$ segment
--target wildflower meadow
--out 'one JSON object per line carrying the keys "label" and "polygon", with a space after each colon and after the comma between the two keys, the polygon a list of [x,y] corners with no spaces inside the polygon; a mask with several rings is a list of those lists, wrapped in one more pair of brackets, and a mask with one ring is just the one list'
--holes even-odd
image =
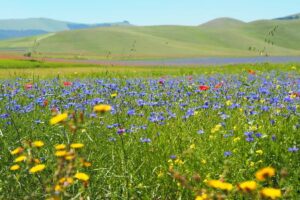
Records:
{"label": "wildflower meadow", "polygon": [[184,73],[174,76],[166,73],[158,76],[126,76],[120,77],[104,76],[85,76],[80,78],[63,76],[41,78],[33,77],[8,77],[0,79],[0,199],[158,199],[189,199],[204,200],[219,199],[300,199],[300,119],[299,115],[300,85],[299,65],[286,65],[284,70],[260,70],[259,66],[255,68],[246,67],[234,73],[220,70],[215,73],[200,73],[194,74]]}

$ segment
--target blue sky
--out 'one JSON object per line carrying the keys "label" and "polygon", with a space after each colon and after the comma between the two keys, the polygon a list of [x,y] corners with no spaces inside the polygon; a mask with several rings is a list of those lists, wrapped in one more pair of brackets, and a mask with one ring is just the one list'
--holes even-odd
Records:
{"label": "blue sky", "polygon": [[300,13],[300,4],[299,0],[104,0],[15,0],[0,0],[0,19],[16,18],[44,17],[69,21],[86,23],[107,22],[114,22],[126,20],[130,21],[132,24],[141,25],[179,24],[182,25],[197,25],[215,18],[222,17],[230,17],[247,21],[252,21],[258,19],[269,19],[297,13]]}

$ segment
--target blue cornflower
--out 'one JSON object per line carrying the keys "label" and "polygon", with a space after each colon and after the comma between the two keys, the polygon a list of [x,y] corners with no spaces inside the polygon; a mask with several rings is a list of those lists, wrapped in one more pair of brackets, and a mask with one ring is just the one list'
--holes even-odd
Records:
{"label": "blue cornflower", "polygon": [[227,157],[231,156],[232,154],[232,152],[230,151],[226,151],[225,153],[224,151],[224,156]]}
{"label": "blue cornflower", "polygon": [[143,143],[150,143],[151,141],[151,139],[149,138],[140,138],[140,142]]}
{"label": "blue cornflower", "polygon": [[125,133],[126,131],[126,129],[122,128],[117,130],[117,134],[121,135]]}
{"label": "blue cornflower", "polygon": [[127,111],[127,114],[130,116],[135,115],[135,110],[133,109],[131,109]]}
{"label": "blue cornflower", "polygon": [[257,133],[255,134],[257,138],[261,138],[262,136],[262,134],[261,133]]}
{"label": "blue cornflower", "polygon": [[295,147],[288,148],[288,151],[291,152],[295,152],[299,151],[299,148]]}

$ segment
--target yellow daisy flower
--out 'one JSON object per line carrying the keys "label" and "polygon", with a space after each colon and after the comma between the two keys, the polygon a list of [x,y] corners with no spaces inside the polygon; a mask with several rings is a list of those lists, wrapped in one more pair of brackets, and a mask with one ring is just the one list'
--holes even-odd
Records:
{"label": "yellow daisy flower", "polygon": [[76,173],[74,177],[80,180],[84,181],[88,181],[89,180],[89,176],[87,174],[83,173]]}
{"label": "yellow daisy flower", "polygon": [[207,184],[211,187],[218,189],[229,191],[231,191],[233,188],[232,184],[220,181],[221,180],[209,180]]}
{"label": "yellow daisy flower", "polygon": [[12,151],[11,150],[11,155],[15,155],[20,153],[23,152],[24,149],[21,147],[17,147],[17,148]]}
{"label": "yellow daisy flower", "polygon": [[255,175],[257,180],[262,181],[263,181],[267,178],[269,177],[273,177],[275,174],[275,169],[271,167],[268,167],[261,169],[258,171],[257,171]]}
{"label": "yellow daisy flower", "polygon": [[84,147],[84,144],[80,143],[74,143],[69,146],[74,149],[78,149]]}
{"label": "yellow daisy flower", "polygon": [[44,146],[44,142],[40,141],[34,141],[33,143],[32,141],[32,146],[35,147],[39,148],[43,146]]}
{"label": "yellow daisy flower", "polygon": [[208,195],[204,193],[200,196],[199,195],[194,199],[197,200],[208,200]]}
{"label": "yellow daisy flower", "polygon": [[21,156],[17,157],[14,161],[15,163],[24,161],[28,158],[25,156]]}
{"label": "yellow daisy flower", "polygon": [[66,145],[64,144],[59,144],[55,146],[55,149],[58,150],[62,150],[66,148]]}
{"label": "yellow daisy flower", "polygon": [[10,167],[11,172],[12,171],[15,171],[20,169],[20,166],[18,165],[14,165]]}
{"label": "yellow daisy flower", "polygon": [[50,123],[51,125],[55,125],[56,124],[64,121],[68,118],[68,114],[66,113],[62,113],[64,114],[60,114],[52,118],[51,117]]}
{"label": "yellow daisy flower", "polygon": [[264,198],[269,198],[273,200],[274,200],[281,197],[282,196],[281,191],[280,189],[270,188],[263,188],[260,192],[261,196]]}
{"label": "yellow daisy flower", "polygon": [[247,181],[243,182],[239,184],[238,185],[238,189],[244,192],[251,192],[255,190],[256,190],[257,186],[257,183],[254,181]]}
{"label": "yellow daisy flower", "polygon": [[55,152],[55,156],[60,157],[62,157],[66,155],[67,153],[67,151],[63,150],[59,151],[57,151]]}
{"label": "yellow daisy flower", "polygon": [[39,172],[44,170],[46,166],[44,164],[41,164],[37,165],[33,167],[29,170],[30,173],[34,173]]}
{"label": "yellow daisy flower", "polygon": [[103,104],[99,105],[94,106],[93,111],[96,112],[104,113],[109,111],[113,108],[109,105]]}

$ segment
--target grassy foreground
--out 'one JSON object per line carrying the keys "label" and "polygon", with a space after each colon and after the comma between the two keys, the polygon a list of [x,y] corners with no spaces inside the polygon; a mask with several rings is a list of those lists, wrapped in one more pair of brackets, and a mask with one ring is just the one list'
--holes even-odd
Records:
{"label": "grassy foreground", "polygon": [[[247,65],[216,67],[159,67],[155,68],[141,67],[127,68],[123,67],[75,66],[68,64],[39,63],[40,69],[36,69],[36,64],[25,61],[0,61],[1,86],[0,99],[0,144],[1,148],[0,171],[0,199],[173,199],[299,199],[300,195],[299,113],[300,87],[299,65]],[[59,77],[56,70],[62,71]],[[73,73],[82,69],[78,75]]]}
{"label": "grassy foreground", "polygon": [[[0,60],[0,78],[14,78],[19,77],[30,78],[34,77],[43,78],[51,78],[59,76],[69,78],[99,77],[114,78],[123,78],[130,77],[132,78],[147,77],[175,76],[204,75],[223,73],[228,74],[235,74],[242,73],[250,69],[264,72],[273,70],[280,71],[289,71],[293,70],[299,72],[299,64],[295,63],[285,64],[271,64],[267,63],[263,64],[241,64],[237,65],[215,66],[152,66],[154,67],[146,66],[104,66],[89,64],[60,63],[39,61],[15,60]],[[292,67],[296,67],[296,69],[292,69]]]}

